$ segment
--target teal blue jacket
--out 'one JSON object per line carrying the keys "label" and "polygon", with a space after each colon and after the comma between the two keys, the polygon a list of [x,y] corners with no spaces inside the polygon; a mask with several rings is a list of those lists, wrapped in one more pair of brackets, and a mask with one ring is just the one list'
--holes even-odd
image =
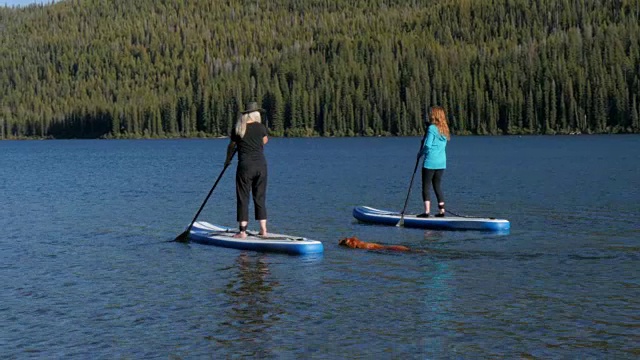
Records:
{"label": "teal blue jacket", "polygon": [[428,128],[428,133],[422,148],[422,154],[425,155],[423,167],[429,169],[446,169],[446,152],[447,138],[441,134],[435,125],[430,125]]}

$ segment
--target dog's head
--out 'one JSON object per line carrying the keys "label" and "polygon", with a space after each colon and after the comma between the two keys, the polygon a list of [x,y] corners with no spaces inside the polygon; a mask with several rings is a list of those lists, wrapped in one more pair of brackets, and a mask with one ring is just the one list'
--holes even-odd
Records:
{"label": "dog's head", "polygon": [[354,236],[355,237],[349,237],[342,239],[339,241],[339,245],[348,247],[353,248],[354,248],[358,245],[357,244],[361,242],[358,238]]}

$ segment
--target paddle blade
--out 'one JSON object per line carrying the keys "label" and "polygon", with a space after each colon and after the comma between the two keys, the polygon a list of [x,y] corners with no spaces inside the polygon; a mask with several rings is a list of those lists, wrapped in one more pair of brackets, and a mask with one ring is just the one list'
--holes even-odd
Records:
{"label": "paddle blade", "polygon": [[396,223],[396,227],[403,227],[404,225],[404,216],[401,216],[401,218],[397,224]]}
{"label": "paddle blade", "polygon": [[189,242],[189,238],[190,230],[189,228],[188,230],[184,232],[177,236],[174,240],[176,242],[180,242],[185,243]]}

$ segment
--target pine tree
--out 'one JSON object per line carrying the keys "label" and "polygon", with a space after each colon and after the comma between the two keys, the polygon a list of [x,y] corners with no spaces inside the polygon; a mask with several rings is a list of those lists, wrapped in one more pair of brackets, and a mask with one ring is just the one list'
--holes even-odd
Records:
{"label": "pine tree", "polygon": [[632,102],[633,103],[631,113],[631,131],[636,132],[640,129],[640,117],[638,100],[638,96],[634,94]]}

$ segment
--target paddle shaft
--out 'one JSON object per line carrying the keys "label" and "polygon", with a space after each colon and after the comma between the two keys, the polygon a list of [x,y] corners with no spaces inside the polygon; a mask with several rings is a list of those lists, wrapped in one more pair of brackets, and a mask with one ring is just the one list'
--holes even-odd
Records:
{"label": "paddle shaft", "polygon": [[[203,202],[190,224],[186,230],[183,234],[187,234],[188,237],[188,235],[195,222],[206,204],[212,193],[217,186],[222,177],[227,169],[231,163],[231,161],[230,161],[229,162],[224,165],[223,169],[216,180]],[[236,150],[234,149],[230,160],[234,157]]]}
{"label": "paddle shaft", "polygon": [[[410,182],[409,187],[407,194],[401,214],[401,218],[397,225],[398,226],[403,226],[404,224],[404,216],[408,203],[412,187],[412,186],[418,166],[419,166],[420,160],[422,156],[421,155],[417,157],[415,166],[412,175]],[[420,152],[422,152],[422,149],[427,136],[427,132],[426,131],[421,141]]]}
{"label": "paddle shaft", "polygon": [[415,176],[421,157],[418,157],[417,159],[410,182],[408,191],[401,214],[401,221],[403,220],[404,214],[406,210],[412,187],[412,186]]}

